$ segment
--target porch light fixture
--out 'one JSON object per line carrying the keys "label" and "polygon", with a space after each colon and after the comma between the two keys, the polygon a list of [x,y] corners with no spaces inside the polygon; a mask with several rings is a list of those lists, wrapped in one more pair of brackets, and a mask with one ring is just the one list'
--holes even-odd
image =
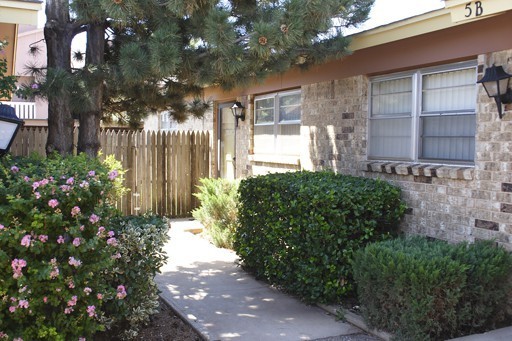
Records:
{"label": "porch light fixture", "polygon": [[240,102],[236,101],[231,108],[233,116],[235,117],[236,121],[236,127],[238,127],[238,120],[240,119],[243,121],[245,121],[245,108]]}
{"label": "porch light fixture", "polygon": [[1,156],[8,152],[9,149],[20,127],[24,122],[16,116],[15,109],[10,106],[4,104],[0,104],[0,156]]}
{"label": "porch light fixture", "polygon": [[502,118],[502,104],[512,103],[512,91],[509,87],[510,77],[511,79],[512,75],[505,72],[502,66],[496,66],[493,64],[492,66],[487,68],[484,75],[477,83],[481,83],[486,91],[488,96],[495,99],[500,119]]}

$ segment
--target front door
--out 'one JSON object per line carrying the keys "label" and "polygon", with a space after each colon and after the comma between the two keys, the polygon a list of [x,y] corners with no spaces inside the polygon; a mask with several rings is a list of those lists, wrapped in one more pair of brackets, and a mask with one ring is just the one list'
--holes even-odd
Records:
{"label": "front door", "polygon": [[221,104],[219,107],[219,123],[220,127],[219,150],[219,165],[220,177],[231,180],[235,179],[235,151],[235,119],[231,111],[231,104]]}

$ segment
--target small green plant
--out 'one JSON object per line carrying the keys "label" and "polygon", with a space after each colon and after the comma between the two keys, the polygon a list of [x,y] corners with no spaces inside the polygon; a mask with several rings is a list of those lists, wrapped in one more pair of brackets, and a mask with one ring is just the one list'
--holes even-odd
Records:
{"label": "small green plant", "polygon": [[407,238],[374,243],[359,251],[354,255],[353,268],[359,298],[365,318],[371,326],[393,332],[399,340],[435,340],[446,339],[491,329],[505,319],[507,306],[507,295],[510,290],[510,278],[512,267],[512,256],[502,248],[495,247],[492,242],[479,242],[469,245],[465,243],[454,245],[439,241],[430,241],[422,237],[411,237]]}
{"label": "small green plant", "polygon": [[36,339],[63,340],[89,338],[97,332],[106,328],[109,320],[104,311],[107,301],[122,306],[129,287],[113,278],[107,281],[117,255],[118,235],[109,228],[111,218],[117,213],[113,208],[115,182],[120,170],[109,169],[96,160],[89,159],[83,155],[65,158],[56,155],[46,159],[36,157],[13,159],[8,157],[0,159],[0,338],[32,340]]}
{"label": "small green plant", "polygon": [[196,209],[192,212],[193,217],[203,224],[213,244],[219,247],[233,249],[233,237],[235,232],[237,219],[237,198],[238,182],[223,179],[204,178],[200,180],[201,184],[198,188],[199,192],[194,194],[200,201],[200,207]]}
{"label": "small green plant", "polygon": [[256,275],[276,285],[308,302],[334,302],[352,289],[351,259],[354,252],[369,242],[386,238],[397,229],[399,222],[405,211],[405,206],[400,199],[400,189],[385,182],[371,179],[341,175],[330,172],[294,172],[296,173],[273,174],[245,179],[241,181],[239,189],[238,224],[236,229],[234,246],[245,267]]}

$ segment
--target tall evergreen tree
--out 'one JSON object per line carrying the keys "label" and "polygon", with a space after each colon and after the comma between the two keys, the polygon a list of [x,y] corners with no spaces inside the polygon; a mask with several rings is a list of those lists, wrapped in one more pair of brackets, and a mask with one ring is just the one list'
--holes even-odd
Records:
{"label": "tall evergreen tree", "polygon": [[[44,31],[48,50],[48,68],[45,79],[38,91],[47,95],[49,102],[49,136],[47,151],[56,150],[62,153],[69,153],[72,122],[72,116],[79,117],[80,123],[79,150],[95,156],[99,147],[98,135],[100,119],[106,114],[125,113],[133,123],[151,112],[168,110],[177,121],[183,121],[190,115],[201,116],[208,107],[200,97],[203,86],[218,85],[226,89],[243,86],[260,81],[272,74],[286,71],[292,67],[304,68],[346,54],[349,41],[342,35],[342,28],[357,25],[365,20],[375,0],[47,0],[46,9],[48,20]],[[84,69],[71,70],[69,61],[71,38],[80,31],[87,31],[87,48]]]}

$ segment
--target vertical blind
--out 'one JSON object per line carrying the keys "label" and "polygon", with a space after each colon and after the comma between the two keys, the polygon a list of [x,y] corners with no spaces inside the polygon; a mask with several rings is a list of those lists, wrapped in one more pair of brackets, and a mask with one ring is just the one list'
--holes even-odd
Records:
{"label": "vertical blind", "polygon": [[427,73],[418,70],[394,79],[375,80],[371,84],[369,135],[369,157],[383,159],[416,160],[430,160],[472,162],[474,158],[476,122],[475,116],[476,100],[476,70],[475,66],[463,67],[458,66]]}

